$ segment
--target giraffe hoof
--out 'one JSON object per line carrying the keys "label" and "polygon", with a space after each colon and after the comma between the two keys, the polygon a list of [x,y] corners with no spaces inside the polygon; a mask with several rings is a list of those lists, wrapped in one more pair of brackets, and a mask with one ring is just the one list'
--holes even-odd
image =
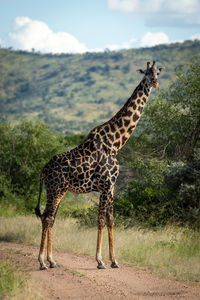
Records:
{"label": "giraffe hoof", "polygon": [[40,268],[40,270],[47,270],[49,268],[45,265],[41,265]]}
{"label": "giraffe hoof", "polygon": [[106,266],[103,264],[98,264],[97,267],[99,269],[106,269]]}
{"label": "giraffe hoof", "polygon": [[51,263],[50,266],[50,268],[55,268],[59,267],[59,265],[55,263]]}
{"label": "giraffe hoof", "polygon": [[112,262],[111,264],[111,268],[120,268],[120,267],[116,262]]}

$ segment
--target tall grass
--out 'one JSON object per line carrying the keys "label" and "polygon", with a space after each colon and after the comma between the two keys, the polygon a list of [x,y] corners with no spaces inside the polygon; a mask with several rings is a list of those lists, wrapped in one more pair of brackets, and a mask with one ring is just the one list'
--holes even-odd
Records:
{"label": "tall grass", "polygon": [[0,260],[0,299],[9,299],[12,297],[16,296],[22,289],[24,285],[25,281],[25,276],[21,271],[17,270],[15,270],[11,263],[7,259],[6,261]]}
{"label": "tall grass", "polygon": [[[130,229],[118,228],[115,229],[115,246],[117,258],[120,264],[133,265],[168,278],[195,282],[200,280],[200,233],[187,228],[183,228],[172,226],[168,226],[155,231],[144,229],[140,229],[136,227]],[[65,251],[81,254],[86,254],[94,257],[96,245],[96,228],[81,228],[74,219],[65,218],[67,219],[57,218],[54,227],[54,249],[59,249]],[[10,241],[27,244],[37,245],[39,246],[41,234],[41,222],[32,216],[23,216],[14,218],[0,218],[0,225],[1,229],[0,236],[0,240]],[[107,233],[105,228],[104,234],[103,247],[102,251],[104,259],[108,262],[108,250]]]}
{"label": "tall grass", "polygon": [[0,299],[3,300],[19,300],[23,299],[30,300],[41,300],[43,299],[40,293],[40,290],[36,290],[32,282],[29,281],[28,274],[21,270],[15,266],[13,266],[13,263],[8,259],[4,260],[0,258]]}
{"label": "tall grass", "polygon": [[23,215],[22,214],[21,210],[20,212],[18,212],[17,207],[16,207],[12,205],[8,206],[9,205],[2,205],[1,203],[0,208],[0,217],[15,217],[19,215]]}

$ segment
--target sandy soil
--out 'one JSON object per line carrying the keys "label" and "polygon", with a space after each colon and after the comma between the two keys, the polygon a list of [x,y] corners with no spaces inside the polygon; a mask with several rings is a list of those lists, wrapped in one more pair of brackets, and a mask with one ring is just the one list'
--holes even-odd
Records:
{"label": "sandy soil", "polygon": [[19,244],[0,242],[0,257],[9,258],[17,268],[19,266],[29,274],[28,284],[34,288],[35,299],[47,299],[51,300],[60,299],[120,299],[154,300],[161,299],[167,300],[176,299],[195,300],[200,299],[200,287],[192,284],[164,279],[159,277],[134,268],[121,266],[121,269],[113,269],[109,267],[105,270],[97,270],[95,260],[87,256],[71,254],[59,251],[54,251],[54,258],[60,264],[60,268],[50,269],[43,271],[39,271],[39,264],[37,260],[38,248],[36,247]]}

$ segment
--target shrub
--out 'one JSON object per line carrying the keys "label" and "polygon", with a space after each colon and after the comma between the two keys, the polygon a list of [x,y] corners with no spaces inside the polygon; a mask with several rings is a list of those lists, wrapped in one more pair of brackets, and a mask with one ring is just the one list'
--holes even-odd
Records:
{"label": "shrub", "polygon": [[13,126],[9,123],[0,123],[0,133],[1,137],[0,144],[0,161],[1,159],[0,174],[1,181],[0,188],[0,202],[4,204],[12,204],[24,210],[30,210],[35,206],[39,183],[40,172],[44,166],[53,155],[64,150],[65,146],[61,136],[51,132],[48,126],[38,120],[35,124],[28,121],[22,121],[19,125]]}
{"label": "shrub", "polygon": [[165,165],[161,162],[149,161],[148,160],[142,163],[134,162],[134,170],[132,167],[132,176],[126,191],[117,194],[114,201],[115,213],[118,218],[127,226],[131,226],[136,223],[142,223],[151,226],[161,226],[171,222],[181,225],[186,225],[196,229],[200,229],[200,161],[189,163],[185,163],[181,162],[177,163],[173,163],[169,166]]}
{"label": "shrub", "polygon": [[165,185],[167,188],[167,192],[166,196],[170,205],[171,216],[173,220],[183,225],[189,225],[196,228],[200,228],[200,160],[195,162],[189,163],[178,162],[180,163],[172,163],[169,167],[165,173]]}

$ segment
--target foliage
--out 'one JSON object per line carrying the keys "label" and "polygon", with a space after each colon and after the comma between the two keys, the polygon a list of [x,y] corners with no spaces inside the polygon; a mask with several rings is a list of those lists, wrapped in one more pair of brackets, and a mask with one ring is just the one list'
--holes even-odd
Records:
{"label": "foliage", "polygon": [[181,225],[186,225],[196,229],[200,229],[200,162],[198,161],[191,163],[173,163],[167,166],[167,164],[162,161],[155,161],[155,159],[143,160],[142,164],[137,161],[133,163],[132,168],[131,178],[127,189],[120,193],[118,192],[115,198],[115,212],[117,219],[126,226],[132,226],[138,223],[149,226],[162,226],[172,222]]}
{"label": "foliage", "polygon": [[144,130],[144,134],[148,134],[151,138],[152,144],[161,158],[166,157],[175,160],[191,160],[197,157],[200,144],[200,84],[199,86],[200,78],[200,60],[193,60],[190,64],[179,66],[176,71],[176,80],[170,84],[169,88],[165,91],[163,91],[155,98],[147,108],[144,115],[146,121],[148,125]]}
{"label": "foliage", "polygon": [[167,169],[167,165],[165,161],[158,161],[157,159],[147,158],[135,158],[131,163],[131,173],[127,190],[123,190],[123,192],[118,192],[115,198],[114,204],[115,212],[116,216],[120,219],[124,219],[124,225],[130,226],[136,223],[141,222],[146,223],[152,226],[159,225],[166,219],[166,215],[163,214],[158,208],[158,207],[163,205],[163,200],[165,192],[165,188],[163,186],[164,181],[163,172]]}
{"label": "foliage", "polygon": [[164,181],[167,188],[167,192],[166,196],[168,203],[168,207],[169,213],[171,218],[182,225],[189,225],[195,228],[200,228],[200,160],[195,162],[189,163],[178,162],[180,163],[174,163],[169,166],[165,173],[165,179]]}
{"label": "foliage", "polygon": [[97,223],[98,209],[98,205],[99,204],[95,203],[93,205],[86,210],[82,210],[80,214],[78,216],[78,220],[77,220],[79,225],[86,227],[96,227]]}
{"label": "foliage", "polygon": [[[1,163],[0,168],[0,201],[1,205],[0,210],[0,214],[14,216],[18,214],[18,211],[25,213],[32,211],[36,204],[39,190],[39,180],[41,171],[45,165],[53,155],[57,154],[72,148],[83,141],[86,135],[66,136],[51,131],[48,125],[44,124],[39,118],[35,123],[26,120],[22,121],[17,125],[13,126],[10,122],[0,123],[0,134],[1,138],[0,143],[0,159]],[[65,211],[68,211],[68,215],[78,216],[80,208],[74,209],[68,207]],[[45,197],[45,192],[43,195],[43,200]]]}
{"label": "foliage", "polygon": [[0,168],[0,200],[2,204],[12,205],[29,210],[35,206],[34,199],[38,192],[39,177],[41,171],[44,166],[53,155],[64,150],[64,146],[63,139],[60,135],[56,135],[49,130],[48,126],[38,120],[35,124],[28,121],[22,121],[19,125],[13,126],[8,122],[4,123],[0,123],[0,134],[1,138],[0,143],[0,159],[1,163]]}
{"label": "foliage", "polygon": [[123,50],[119,52],[90,53],[73,55],[65,54],[60,55],[32,53],[23,51],[14,51],[10,49],[0,49],[0,58],[1,62],[0,73],[1,77],[0,88],[0,120],[10,120],[17,123],[20,118],[35,120],[38,116],[46,123],[50,124],[56,131],[68,134],[84,133],[89,131],[93,127],[104,122],[116,112],[127,99],[142,77],[135,70],[146,65],[146,62],[155,59],[167,70],[161,76],[160,84],[161,88],[166,88],[170,80],[174,78],[174,68],[181,63],[187,63],[190,59],[199,54],[199,41],[189,41],[182,43],[177,43],[169,45],[161,45],[150,48]]}
{"label": "foliage", "polygon": [[[187,225],[199,229],[200,223],[200,188],[200,168],[199,163],[200,143],[199,139],[200,133],[200,112],[199,88],[200,66],[198,59],[189,64],[177,68],[175,81],[171,83],[168,90],[162,92],[147,105],[144,116],[136,130],[118,156],[122,171],[116,186],[114,205],[116,223],[128,226],[138,223],[149,226],[158,226],[173,222],[183,225]],[[10,210],[11,205],[16,209],[22,209],[30,212],[35,205],[38,193],[39,175],[44,165],[53,155],[75,146],[83,141],[86,135],[82,134],[74,136],[63,136],[50,130],[48,126],[38,120],[37,122],[23,121],[17,125],[12,125],[8,122],[0,123],[0,158],[1,162],[0,171],[0,197],[1,207],[9,206],[9,215],[15,213]],[[69,196],[69,201],[61,203],[59,214],[63,216],[71,216],[79,219],[80,223],[89,226],[96,225],[98,207],[96,201],[94,205],[85,205],[86,200],[80,200],[78,206]],[[96,71],[99,75],[103,72],[111,74],[112,68],[108,66],[104,69],[100,64],[97,68],[91,64],[90,71],[93,75]],[[94,54],[89,54],[83,58],[87,62],[95,58]],[[126,64],[123,73],[130,73],[131,64]],[[99,54],[96,59],[102,60],[105,58],[103,54]],[[78,110],[77,115],[82,119],[82,113]],[[118,58],[118,62],[124,58],[125,52],[122,56]],[[99,103],[104,105],[103,97]],[[79,81],[83,83],[83,78],[79,77]],[[110,53],[106,53],[107,57],[111,58]],[[78,59],[78,55],[73,57]]]}
{"label": "foliage", "polygon": [[83,142],[86,137],[86,135],[84,134],[77,134],[75,135],[67,135],[63,137],[64,144],[67,145],[67,148],[72,148],[78,145],[82,142]]}

